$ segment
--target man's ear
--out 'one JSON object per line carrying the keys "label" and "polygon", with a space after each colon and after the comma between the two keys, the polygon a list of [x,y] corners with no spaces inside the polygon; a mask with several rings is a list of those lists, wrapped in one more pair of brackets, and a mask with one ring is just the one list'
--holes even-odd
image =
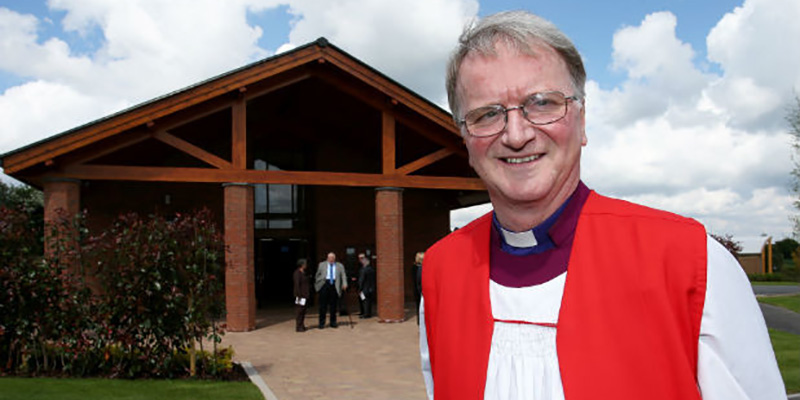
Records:
{"label": "man's ear", "polygon": [[581,135],[581,144],[582,146],[586,146],[588,142],[588,139],[586,135],[585,126],[585,110],[586,108],[585,103],[585,99],[581,99],[580,118],[581,116],[580,121],[581,127],[580,125]]}

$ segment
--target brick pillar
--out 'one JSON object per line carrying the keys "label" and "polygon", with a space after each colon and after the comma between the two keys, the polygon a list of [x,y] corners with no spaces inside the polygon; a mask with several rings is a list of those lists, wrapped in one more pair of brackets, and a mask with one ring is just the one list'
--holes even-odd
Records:
{"label": "brick pillar", "polygon": [[223,184],[224,190],[224,236],[227,249],[225,254],[226,264],[225,273],[227,324],[228,330],[236,332],[255,330],[255,314],[256,306],[254,272],[254,219],[253,186],[248,184],[234,183]]}
{"label": "brick pillar", "polygon": [[[75,179],[46,179],[43,184],[44,194],[45,253],[53,256],[58,249],[59,240],[66,238],[76,238],[75,234],[74,227],[71,223],[76,215],[80,212],[80,181]],[[68,247],[77,245],[77,243],[65,243],[61,243]],[[52,229],[56,227],[59,228],[57,232]]]}
{"label": "brick pillar", "polygon": [[401,322],[405,320],[404,303],[404,290],[403,225],[402,188],[377,188],[376,193],[376,252],[378,257],[377,274],[377,283],[378,317],[381,322]]}

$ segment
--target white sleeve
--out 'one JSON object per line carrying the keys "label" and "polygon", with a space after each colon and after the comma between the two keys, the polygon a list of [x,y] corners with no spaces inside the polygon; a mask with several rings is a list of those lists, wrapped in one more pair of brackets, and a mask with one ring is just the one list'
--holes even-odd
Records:
{"label": "white sleeve", "polygon": [[427,394],[429,400],[433,400],[433,381],[429,355],[428,343],[425,325],[424,310],[424,298],[421,297],[419,313],[419,328],[420,332],[419,337],[420,354],[421,358],[421,368]]}
{"label": "white sleeve", "polygon": [[772,347],[764,319],[746,275],[734,257],[721,245],[710,236],[707,240],[707,285],[698,346],[698,385],[704,400],[737,400],[786,399],[785,389]]}

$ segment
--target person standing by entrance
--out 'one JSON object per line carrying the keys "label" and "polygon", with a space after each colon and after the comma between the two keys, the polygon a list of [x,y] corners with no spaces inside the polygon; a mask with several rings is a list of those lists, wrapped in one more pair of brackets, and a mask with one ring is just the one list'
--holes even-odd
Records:
{"label": "person standing by entrance", "polygon": [[347,289],[347,278],[343,264],[336,262],[336,256],[334,252],[328,253],[326,261],[320,262],[315,277],[315,289],[319,294],[319,328],[324,330],[326,317],[326,313],[330,312],[330,327],[334,328],[338,327],[336,316],[338,308],[338,302],[340,294]]}
{"label": "person standing by entrance", "polygon": [[305,273],[307,267],[307,263],[305,259],[301,259],[297,261],[297,267],[293,276],[295,301],[296,307],[296,332],[304,332],[306,329],[304,324],[310,290],[309,283]]}
{"label": "person standing by entrance", "polygon": [[415,301],[416,307],[417,324],[419,324],[419,312],[422,293],[422,268],[424,256],[424,252],[417,252],[415,256],[415,262],[412,268],[412,271],[414,286]]}
{"label": "person standing by entrance", "polygon": [[361,313],[360,318],[372,318],[372,304],[374,300],[376,289],[376,275],[375,270],[372,266],[368,257],[363,253],[358,255],[359,262],[363,265],[359,272],[358,284],[360,289],[359,297],[361,302]]}

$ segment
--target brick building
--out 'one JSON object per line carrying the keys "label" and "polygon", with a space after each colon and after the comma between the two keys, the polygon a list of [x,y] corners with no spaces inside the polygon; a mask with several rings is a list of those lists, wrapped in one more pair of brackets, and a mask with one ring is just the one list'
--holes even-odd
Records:
{"label": "brick building", "polygon": [[760,236],[756,237],[747,237],[739,238],[738,242],[743,247],[737,256],[737,259],[747,274],[770,274],[773,272],[772,257],[772,238],[765,236]]}
{"label": "brick building", "polygon": [[448,113],[321,38],[289,52],[277,55],[2,155],[0,161],[5,173],[45,191],[45,219],[52,218],[57,208],[72,213],[87,209],[90,227],[102,228],[121,212],[172,213],[205,206],[211,209],[226,234],[226,301],[229,329],[239,331],[254,329],[257,304],[291,303],[291,276],[296,258],[308,258],[313,269],[328,251],[334,251],[347,266],[355,266],[355,253],[366,251],[377,256],[378,284],[378,317],[384,320],[403,320],[405,300],[411,296],[410,269],[414,253],[423,250],[449,231],[449,210],[488,200],[483,185],[468,165],[466,151]]}

